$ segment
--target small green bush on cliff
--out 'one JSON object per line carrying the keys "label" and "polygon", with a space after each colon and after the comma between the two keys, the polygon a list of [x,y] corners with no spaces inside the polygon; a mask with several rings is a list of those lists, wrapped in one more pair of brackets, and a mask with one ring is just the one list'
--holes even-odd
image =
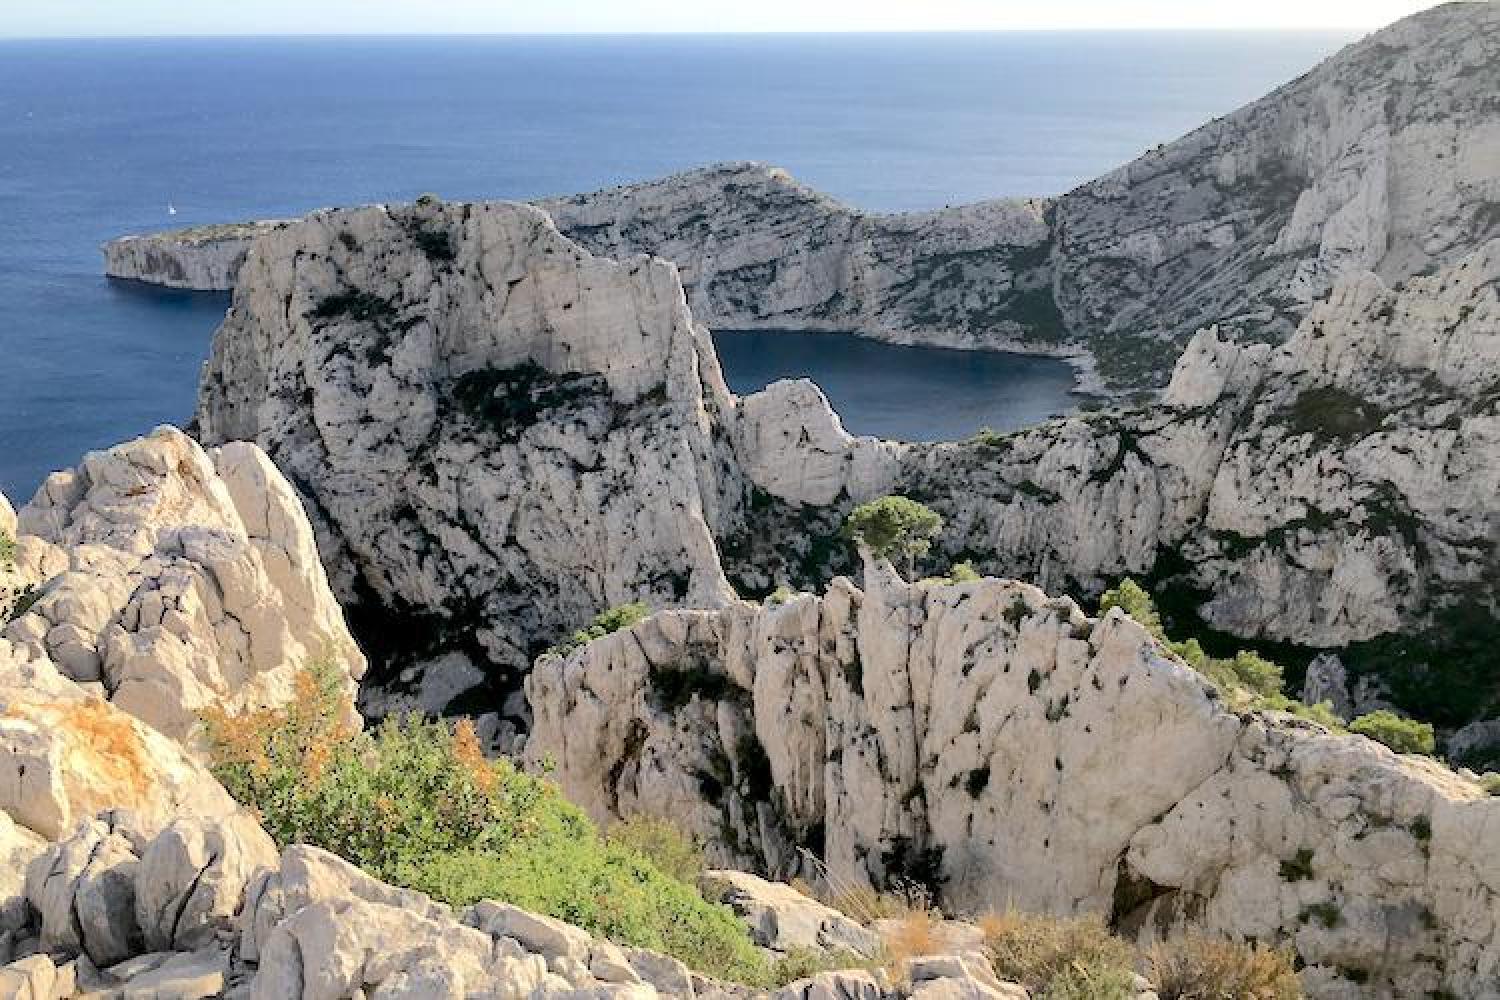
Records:
{"label": "small green bush on cliff", "polygon": [[6,532],[0,531],[0,567],[8,567],[14,564],[17,550],[16,540]]}
{"label": "small green bush on cliff", "polygon": [[1302,705],[1283,695],[1283,671],[1279,665],[1253,652],[1241,650],[1229,658],[1210,657],[1195,638],[1177,642],[1168,637],[1153,597],[1133,580],[1127,578],[1101,596],[1100,615],[1118,606],[1172,652],[1227,693],[1250,703],[1250,707],[1288,711],[1322,722],[1340,723],[1329,709]]}
{"label": "small green bush on cliff", "polygon": [[407,719],[387,721],[372,731],[360,731],[346,721],[339,673],[320,666],[299,677],[295,698],[285,706],[233,714],[211,709],[203,718],[212,771],[235,798],[256,811],[266,829],[280,844],[307,843],[336,853],[385,881],[418,889],[457,907],[490,897],[563,919],[620,942],[666,951],[704,974],[760,985],[769,981],[771,970],[729,908],[707,902],[693,886],[663,871],[628,838],[607,839],[548,781],[522,773],[507,761],[484,758],[471,724]]}
{"label": "small green bush on cliff", "polygon": [[1399,716],[1387,710],[1382,709],[1356,718],[1349,725],[1350,731],[1377,741],[1397,752],[1432,755],[1435,750],[1435,735],[1432,725]]}
{"label": "small green bush on cliff", "polygon": [[574,632],[569,638],[549,648],[547,653],[565,656],[580,647],[596,639],[636,624],[650,615],[649,607],[641,602],[634,602],[610,608],[595,617],[589,626]]}
{"label": "small green bush on cliff", "polygon": [[609,829],[608,835],[610,842],[648,858],[662,872],[687,883],[695,884],[706,868],[704,845],[699,839],[685,832],[678,824],[667,818],[644,815],[636,815],[621,821]]}

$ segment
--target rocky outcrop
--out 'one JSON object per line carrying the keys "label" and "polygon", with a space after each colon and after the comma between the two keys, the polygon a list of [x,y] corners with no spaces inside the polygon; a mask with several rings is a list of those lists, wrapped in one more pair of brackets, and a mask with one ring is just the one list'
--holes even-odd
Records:
{"label": "rocky outcrop", "polygon": [[1275,713],[1234,714],[1219,692],[1118,611],[1091,620],[1073,603],[1024,584],[990,579],[962,585],[904,585],[884,563],[871,563],[862,590],[837,579],[823,596],[804,595],[767,608],[739,603],[716,611],[669,611],[561,657],[543,657],[526,683],[535,718],[526,756],[553,761],[565,792],[601,820],[639,812],[675,816],[709,841],[716,856],[784,872],[798,869],[798,845],[822,855],[839,881],[883,884],[896,876],[926,880],[959,910],[1005,909],[1099,913],[1147,937],[1191,923],[1212,933],[1294,946],[1306,965],[1302,978],[1315,996],[1370,995],[1481,994],[1500,968],[1500,945],[1491,916],[1500,904],[1500,880],[1483,833],[1500,818],[1500,801],[1439,765]]}
{"label": "rocky outcrop", "polygon": [[856,331],[884,341],[970,348],[1040,347],[1063,340],[1065,331],[1052,303],[1051,240],[1045,200],[1002,200],[930,212],[884,215],[858,211],[802,185],[783,170],[750,162],[708,167],[651,182],[538,203],[566,235],[596,253],[613,257],[646,252],[677,263],[695,316],[713,328]]}
{"label": "rocky outcrop", "polygon": [[1471,602],[1483,616],[1500,570],[1492,556],[1500,525],[1492,499],[1500,485],[1496,354],[1500,349],[1500,240],[1437,273],[1391,289],[1369,272],[1348,277],[1305,320],[1282,348],[1229,345],[1213,329],[1199,334],[1184,353],[1160,405],[1056,421],[1004,437],[902,451],[902,471],[849,494],[856,499],[894,487],[931,503],[948,519],[943,543],[952,555],[973,554],[983,567],[1053,587],[1093,591],[1126,573],[1150,573],[1165,551],[1181,555],[1181,577],[1206,596],[1198,611],[1213,625],[1236,634],[1286,639],[1312,646],[1336,646],[1416,625],[1435,607]]}
{"label": "rocky outcrop", "polygon": [[747,872],[721,869],[706,871],[699,882],[706,898],[729,905],[748,927],[753,941],[760,947],[782,956],[799,951],[838,955],[877,956],[883,947],[882,937],[841,912],[809,897],[788,884],[769,881]]}
{"label": "rocky outcrop", "polygon": [[1149,381],[1196,329],[1213,324],[1251,340],[1282,341],[1342,277],[1371,270],[1391,285],[1455,262],[1500,230],[1500,122],[1491,96],[1500,88],[1500,9],[1491,3],[1447,3],[1409,17],[1349,47],[1267,96],[1058,199],[1054,209],[1058,303],[1070,331],[1090,337],[1107,373],[1128,381]]}
{"label": "rocky outcrop", "polygon": [[[643,258],[617,262],[593,257],[562,237],[542,212],[516,204],[463,205],[425,201],[412,206],[323,213],[257,241],[204,375],[197,421],[204,441],[256,440],[310,499],[321,550],[345,601],[379,615],[382,626],[366,633],[383,665],[383,689],[402,695],[401,664],[442,660],[448,670],[488,678],[503,693],[504,669],[523,669],[543,645],[607,607],[635,599],[712,606],[731,598],[715,549],[714,531],[733,520],[740,498],[720,457],[730,403],[706,331],[693,324],[672,265]],[[364,707],[378,715],[388,704],[374,699]]]}
{"label": "rocky outcrop", "polygon": [[293,681],[307,665],[320,661],[345,674],[350,692],[365,667],[327,583],[307,519],[294,492],[258,447],[237,442],[209,453],[176,429],[162,428],[148,437],[89,455],[77,469],[52,475],[18,517],[17,567],[30,588],[26,612],[11,620],[2,633],[20,660],[54,664],[61,673],[173,739],[186,742],[205,707],[237,711],[287,702],[293,695]]}
{"label": "rocky outcrop", "polygon": [[105,273],[111,277],[176,288],[209,291],[226,291],[233,288],[241,265],[253,240],[284,225],[279,221],[261,221],[200,227],[114,239],[103,245]]}
{"label": "rocky outcrop", "polygon": [[[209,824],[177,824],[150,840],[117,823],[92,823],[32,864],[26,898],[38,915],[41,948],[0,968],[0,994],[8,997],[155,996],[196,999],[231,994],[262,1000],[343,1000],[361,996],[460,1000],[475,997],[729,998],[772,994],[705,979],[668,955],[614,944],[570,925],[499,902],[485,900],[459,913],[422,895],[378,882],[334,856],[306,845],[289,847],[278,857],[268,844],[224,841]],[[977,952],[919,956],[888,972],[827,973],[776,992],[780,998],[855,994],[873,1000],[959,996],[986,998],[1025,997],[1024,990],[997,980],[987,960]]]}
{"label": "rocky outcrop", "polygon": [[927,446],[849,437],[812,383],[789,381],[737,401],[726,391],[708,338],[688,312],[673,267],[658,261],[595,259],[561,236],[539,211],[518,206],[429,203],[323,214],[259,241],[206,373],[197,421],[206,441],[257,440],[306,495],[324,555],[383,667],[364,704],[373,714],[413,705],[428,711],[503,711],[505,732],[525,727],[524,709],[504,703],[532,656],[606,607],[629,601],[707,607],[783,584],[815,586],[848,564],[837,528],[852,504],[894,491],[924,500],[946,519],[939,554],[1052,588],[1095,594],[1125,574],[1149,574],[1200,594],[1196,608],[1212,626],[1238,634],[1332,648],[1423,625],[1440,609],[1462,605],[1492,617],[1497,451],[1496,317],[1500,312],[1500,240],[1433,274],[1392,289],[1370,272],[1347,276],[1283,346],[1236,344],[1211,327],[1189,343],[1159,404],[1060,419],[1015,434]]}

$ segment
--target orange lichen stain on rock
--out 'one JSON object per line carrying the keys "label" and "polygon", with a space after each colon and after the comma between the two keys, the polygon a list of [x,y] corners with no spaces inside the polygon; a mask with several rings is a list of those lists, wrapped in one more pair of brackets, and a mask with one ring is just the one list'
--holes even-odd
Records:
{"label": "orange lichen stain on rock", "polygon": [[69,702],[14,702],[6,708],[5,715],[26,720],[61,736],[64,742],[64,769],[78,780],[78,791],[90,790],[99,808],[130,805],[140,801],[154,783],[147,763],[145,747],[131,717],[101,701],[89,699]]}

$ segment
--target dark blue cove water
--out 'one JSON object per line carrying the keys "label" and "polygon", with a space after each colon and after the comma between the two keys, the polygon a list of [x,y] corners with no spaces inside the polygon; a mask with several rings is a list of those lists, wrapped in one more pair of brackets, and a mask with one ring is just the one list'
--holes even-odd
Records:
{"label": "dark blue cove water", "polygon": [[[246,218],[299,214],[326,205],[409,199],[429,190],[450,198],[527,198],[592,189],[726,159],[767,160],[856,205],[883,210],[926,208],[996,196],[1057,194],[1292,78],[1351,38],[1327,34],[1029,34],[984,35],[86,41],[0,42],[0,490],[24,501],[48,470],[75,463],[84,452],[190,416],[198,370],[225,304],[222,297],[162,293],[109,284],[100,274],[99,242],[123,233]],[[951,367],[941,366],[928,385],[907,385],[908,397],[941,406],[950,396]],[[921,425],[867,425],[851,394],[844,413],[851,427],[904,437],[926,436]],[[993,370],[993,395],[1012,393],[1009,373]],[[861,373],[851,367],[841,376],[853,387]]]}
{"label": "dark blue cove water", "polygon": [[722,331],[713,336],[730,388],[738,394],[753,392],[781,378],[811,377],[824,391],[850,433],[911,441],[938,441],[965,438],[986,427],[998,431],[1011,431],[1039,422],[1072,408],[1073,369],[1065,361],[1007,353],[908,347],[886,344],[840,333]]}

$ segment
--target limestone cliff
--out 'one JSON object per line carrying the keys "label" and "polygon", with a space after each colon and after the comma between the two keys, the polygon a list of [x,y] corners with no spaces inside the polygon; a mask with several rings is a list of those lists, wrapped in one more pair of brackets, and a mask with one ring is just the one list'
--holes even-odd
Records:
{"label": "limestone cliff", "polygon": [[254,222],[216,225],[119,238],[108,242],[102,246],[106,274],[111,277],[176,288],[209,291],[226,291],[233,288],[241,265],[254,238],[284,225],[278,221]]}
{"label": "limestone cliff", "polygon": [[778,584],[817,585],[846,564],[836,529],[852,504],[892,491],[923,499],[946,517],[940,552],[1051,587],[1094,594],[1124,574],[1164,573],[1202,594],[1197,609],[1212,624],[1232,633],[1334,647],[1425,624],[1436,610],[1464,602],[1492,617],[1497,459],[1496,315],[1500,315],[1500,241],[1397,289],[1368,272],[1347,276],[1284,346],[1238,345],[1207,329],[1189,345],[1160,404],[1056,420],[1022,432],[949,444],[903,445],[849,437],[811,382],[782,383],[738,401],[725,390],[708,336],[694,323],[672,265],[647,259],[602,260],[576,247],[538,210],[516,206],[431,203],[320,214],[257,242],[205,374],[197,422],[206,442],[255,439],[307,497],[323,554],[383,668],[367,708],[501,706],[534,655],[603,608],[629,601],[707,607]]}
{"label": "limestone cliff", "polygon": [[[705,330],[693,324],[672,265],[644,258],[616,261],[593,257],[561,236],[543,212],[514,204],[465,205],[430,202],[319,214],[256,241],[205,371],[197,420],[204,441],[256,440],[310,500],[322,552],[341,596],[377,624],[364,633],[385,673],[378,679],[387,699],[366,704],[377,715],[398,695],[436,712],[466,690],[489,683],[494,705],[516,684],[503,670],[522,670],[547,643],[607,606],[637,599],[712,607],[732,596],[717,559],[713,532],[732,520],[740,497],[720,453],[731,403]],[[402,668],[440,657],[454,682],[433,685],[433,675]]]}
{"label": "limestone cliff", "polygon": [[1392,285],[1453,262],[1500,232],[1500,112],[1492,97],[1500,88],[1500,7],[1492,3],[1446,3],[1406,18],[1357,42],[1277,91],[1064,196],[1054,206],[1058,303],[1071,333],[1090,338],[1108,374],[1128,382],[1159,380],[1179,346],[1199,328],[1214,324],[1242,339],[1283,341],[1344,274],[1371,270]]}
{"label": "limestone cliff", "polygon": [[713,328],[851,330],[888,342],[996,349],[1021,344],[1037,348],[1064,339],[1065,332],[1052,305],[1049,228],[1044,200],[1001,200],[931,212],[885,215],[857,211],[802,185],[782,170],[749,162],[705,168],[652,182],[539,203],[565,234],[594,252],[617,257],[645,251],[677,263],[695,316]]}
{"label": "limestone cliff", "polygon": [[1026,584],[990,579],[962,585],[907,585],[883,563],[870,563],[862,590],[840,578],[826,592],[761,607],[740,603],[715,611],[668,611],[562,657],[543,657],[527,682],[536,720],[526,755],[555,762],[564,791],[600,818],[643,813],[674,816],[706,837],[723,857],[791,873],[800,867],[795,847],[807,845],[846,883],[914,877],[931,882],[960,910],[1094,911],[1146,936],[1190,923],[1227,936],[1296,947],[1313,997],[1483,995],[1500,967],[1500,942],[1492,916],[1500,905],[1500,878],[1486,834],[1500,818],[1500,801],[1426,758],[1399,757],[1379,745],[1277,714],[1231,713],[1219,692],[1117,610],[1099,620]]}

